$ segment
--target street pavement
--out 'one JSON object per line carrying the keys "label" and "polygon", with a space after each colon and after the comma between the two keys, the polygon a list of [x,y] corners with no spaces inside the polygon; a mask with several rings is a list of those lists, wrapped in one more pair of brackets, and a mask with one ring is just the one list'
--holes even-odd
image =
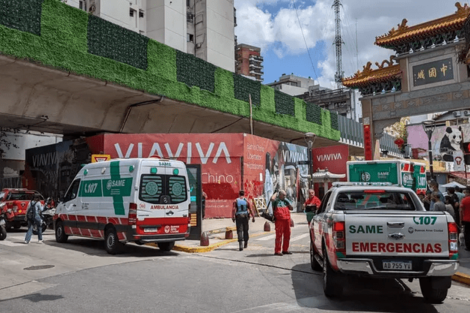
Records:
{"label": "street pavement", "polygon": [[[322,274],[310,270],[307,224],[302,214],[292,214],[296,225],[292,228],[291,247],[292,255],[274,256],[274,232],[263,233],[265,219],[259,219],[250,225],[252,233],[248,248],[240,252],[236,241],[225,241],[223,233],[212,234],[211,242],[218,240],[225,243],[208,253],[162,252],[153,247],[128,244],[123,254],[114,256],[105,253],[103,242],[73,237],[65,244],[56,243],[52,230],[47,230],[42,245],[35,242],[37,237],[28,245],[23,244],[25,229],[9,233],[8,238],[0,243],[0,312],[179,312],[345,312],[467,312],[470,304],[470,287],[454,281],[444,304],[431,305],[424,302],[417,281],[380,280],[356,278],[345,280],[345,295],[339,299],[329,299],[324,296],[322,288]],[[227,220],[206,222],[206,226],[215,229],[230,225]]]}

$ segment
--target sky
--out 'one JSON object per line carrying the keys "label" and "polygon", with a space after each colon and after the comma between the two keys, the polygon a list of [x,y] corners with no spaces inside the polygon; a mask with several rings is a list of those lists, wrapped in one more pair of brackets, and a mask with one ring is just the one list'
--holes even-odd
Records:
{"label": "sky", "polygon": [[[335,18],[332,6],[334,0],[234,0],[237,11],[237,26],[235,30],[239,44],[243,43],[260,47],[264,62],[264,84],[275,82],[283,73],[314,78],[322,87],[335,88],[334,77],[336,70],[335,48],[333,44],[335,36]],[[365,65],[368,61],[380,63],[391,56],[395,51],[373,45],[376,37],[387,33],[405,18],[410,26],[452,14],[456,12],[455,0],[341,0],[342,6],[341,11],[343,46],[343,69],[345,77],[351,76]],[[460,1],[462,5],[470,1]]]}

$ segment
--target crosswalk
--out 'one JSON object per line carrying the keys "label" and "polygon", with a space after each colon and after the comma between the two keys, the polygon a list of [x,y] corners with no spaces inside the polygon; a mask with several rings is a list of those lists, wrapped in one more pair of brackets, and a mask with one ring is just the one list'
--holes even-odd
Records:
{"label": "crosswalk", "polygon": [[[301,240],[309,236],[308,232],[294,237],[291,237],[290,241],[293,242]],[[255,240],[260,241],[267,241],[273,239],[275,239],[276,234],[272,234],[270,235],[255,239]]]}

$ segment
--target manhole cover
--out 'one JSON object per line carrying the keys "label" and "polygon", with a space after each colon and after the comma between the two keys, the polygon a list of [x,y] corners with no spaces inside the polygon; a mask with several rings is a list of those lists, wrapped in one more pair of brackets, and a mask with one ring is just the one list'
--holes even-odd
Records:
{"label": "manhole cover", "polygon": [[25,270],[39,270],[52,268],[55,266],[53,265],[42,265],[40,266],[33,266],[26,268],[23,269]]}

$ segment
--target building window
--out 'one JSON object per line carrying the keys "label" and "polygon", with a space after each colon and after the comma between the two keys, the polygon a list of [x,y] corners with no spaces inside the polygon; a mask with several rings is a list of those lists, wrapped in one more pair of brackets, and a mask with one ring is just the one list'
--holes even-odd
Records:
{"label": "building window", "polygon": [[187,42],[194,42],[194,35],[193,34],[189,34],[188,32],[187,37]]}
{"label": "building window", "polygon": [[87,11],[87,1],[85,0],[80,0],[79,3],[79,9],[84,10],[82,11]]}
{"label": "building window", "polygon": [[143,18],[144,16],[144,11],[143,10],[139,10],[139,18]]}
{"label": "building window", "polygon": [[136,13],[136,10],[135,10],[131,8],[130,9],[129,13],[130,17],[134,17]]}

